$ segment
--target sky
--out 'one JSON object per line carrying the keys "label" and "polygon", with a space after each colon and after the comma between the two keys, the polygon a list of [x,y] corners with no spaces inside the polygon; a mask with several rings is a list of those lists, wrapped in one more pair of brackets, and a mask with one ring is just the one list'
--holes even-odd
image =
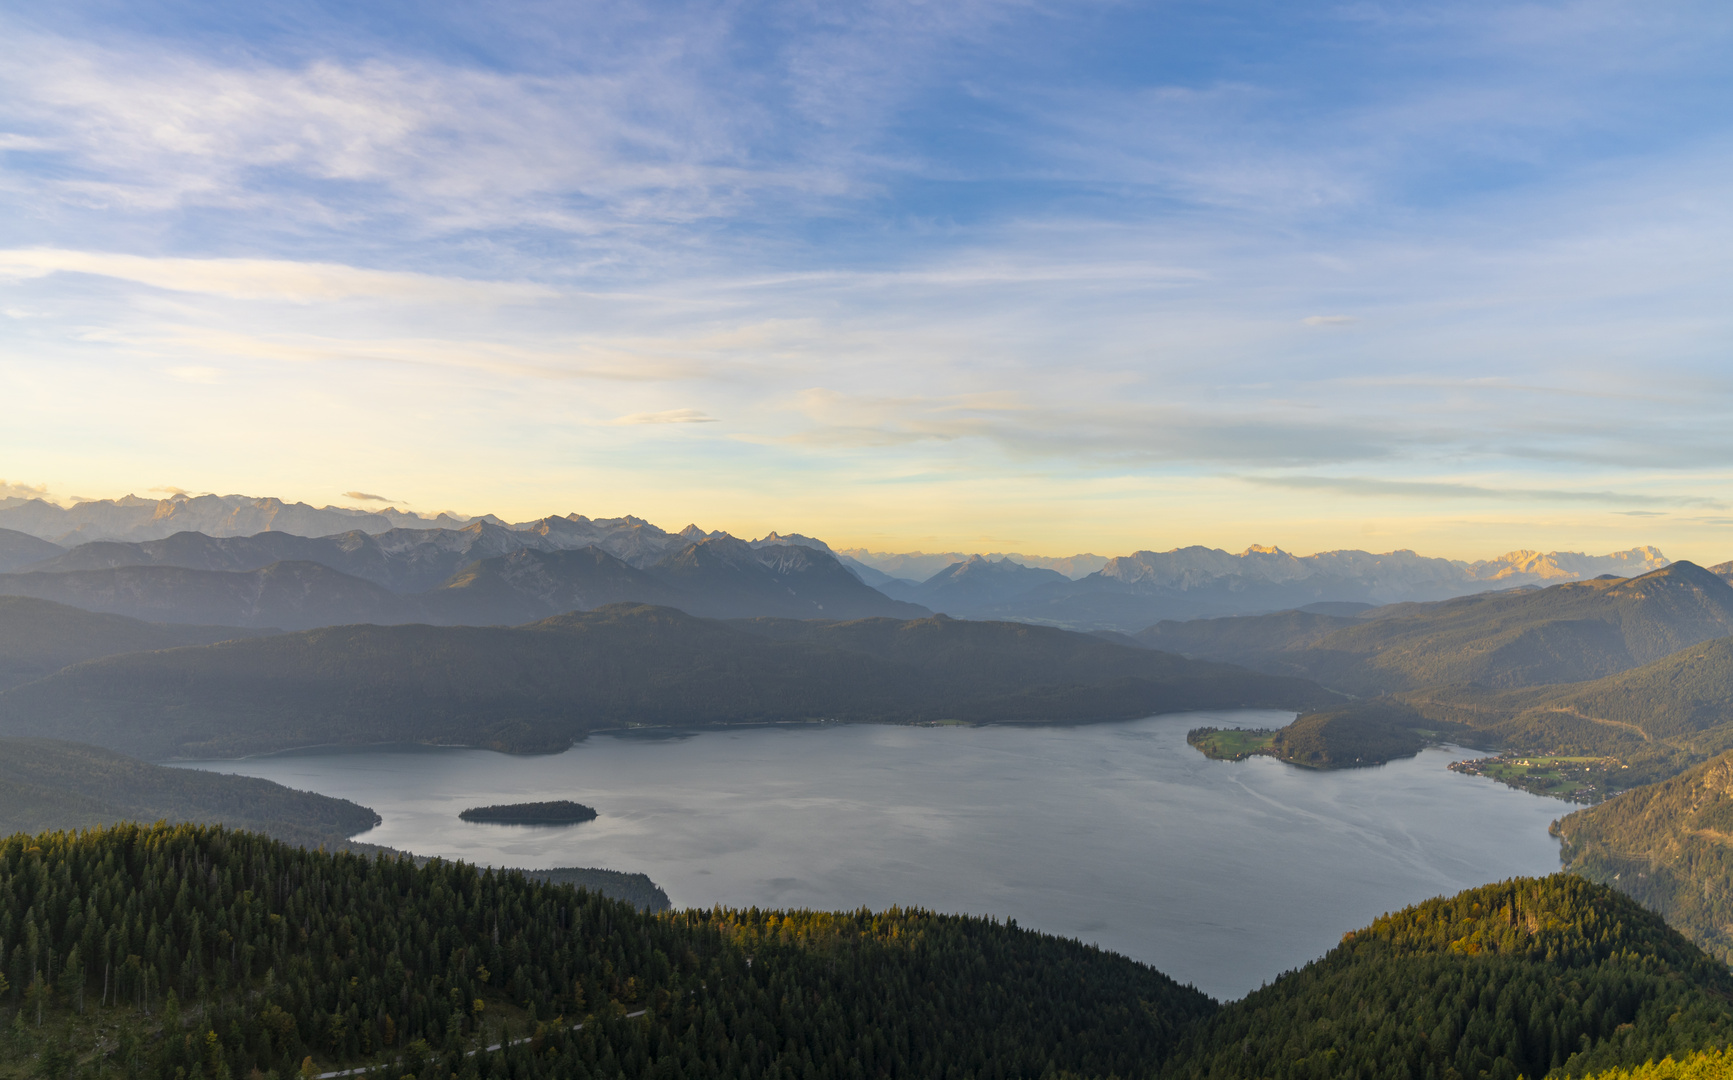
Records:
{"label": "sky", "polygon": [[1396,549],[1473,559],[1517,548],[1607,551],[1645,544],[1707,564],[1733,558],[1733,46],[1733,7],[1722,2],[1087,2],[633,3],[3,2],[0,20],[0,495],[76,499],[186,489],[341,504],[533,518],[567,511],[758,534],[795,531],[869,549],[1116,553],[1181,546]]}

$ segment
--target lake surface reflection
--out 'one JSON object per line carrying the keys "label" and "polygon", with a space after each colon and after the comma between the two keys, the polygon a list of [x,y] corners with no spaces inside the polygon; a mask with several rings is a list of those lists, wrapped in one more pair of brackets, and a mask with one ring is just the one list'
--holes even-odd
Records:
{"label": "lake surface reflection", "polygon": [[[1261,757],[1240,763],[1210,762],[1184,743],[1185,732],[1196,726],[1280,726],[1292,713],[1240,712],[1183,714],[1083,727],[928,728],[834,724],[709,732],[676,738],[596,736],[558,756],[512,757],[484,751],[407,748],[308,753],[191,765],[259,777],[364,803],[385,819],[363,839],[419,853],[516,867],[595,866],[648,873],[679,906],[796,906],[835,909],[905,905],[1014,918],[1023,925],[1100,944],[1150,964],[1217,997],[1236,997],[1330,949],[1348,929],[1423,898],[1516,875],[1551,873],[1559,866],[1546,826],[1569,806],[1446,770],[1446,749],[1375,768],[1317,774]],[[471,805],[573,798],[598,808],[598,820],[562,829],[466,824],[456,814]]]}

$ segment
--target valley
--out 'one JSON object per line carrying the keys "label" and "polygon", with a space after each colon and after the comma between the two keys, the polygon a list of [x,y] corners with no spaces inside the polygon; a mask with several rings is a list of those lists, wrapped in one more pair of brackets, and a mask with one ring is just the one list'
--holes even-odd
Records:
{"label": "valley", "polygon": [[[7,753],[0,825],[45,837],[18,857],[66,843],[43,831],[164,820],[184,849],[231,842],[188,829],[220,825],[398,873],[484,873],[479,888],[564,889],[690,927],[704,907],[784,941],[844,918],[956,937],[956,963],[979,964],[1021,948],[1080,957],[1103,988],[1138,984],[1151,1029],[1120,1026],[1061,1054],[1048,1036],[995,1036],[979,1060],[1138,1064],[1139,1075],[1309,1075],[1364,1060],[1611,1069],[1720,1039],[1718,967],[1644,928],[1645,964],[1681,965],[1604,1033],[1559,1039],[1562,1014],[1515,1042],[1403,1040],[1356,1027],[1442,1007],[1416,985],[1510,978],[1550,986],[1530,944],[1470,925],[1488,903],[1586,926],[1629,892],[1717,957],[1733,955],[1719,928],[1727,828],[1716,808],[1733,730],[1733,590],[1724,573],[1646,553],[1464,564],[1338,552],[1299,560],[1273,549],[1022,562],[968,555],[913,583],[796,533],[745,541],[693,527],[671,534],[639,519],[375,519],[221,500],[165,513],[228,535],[171,531],[133,506],[85,511],[77,534],[0,536],[0,745]],[[172,1032],[230,1000],[142,953],[132,1014],[89,1036],[149,1048],[157,1067],[238,1068],[298,1054],[322,1066],[411,1059],[460,1073],[534,1042],[563,1054],[559,1078],[630,1059],[639,1032],[683,1020],[658,971],[539,997],[542,978],[520,964],[499,987],[471,971],[469,1019],[447,1024],[427,1010],[320,1020],[300,1034],[241,1018],[216,1058],[173,1049]],[[1328,1032],[1297,1020],[1344,993],[1385,999],[1382,1015],[1340,1015]],[[15,943],[5,977],[49,1010],[67,1008],[66,987],[40,989]],[[1571,980],[1631,979],[1612,956],[1554,942],[1574,956]],[[346,530],[318,536],[242,531],[260,516]],[[1535,881],[1476,899],[1428,900],[1495,879]],[[15,1039],[0,1050],[0,1076],[29,1054],[61,1052]],[[986,904],[1007,923],[949,922]],[[890,997],[854,974],[837,991]],[[325,991],[316,980],[292,992],[305,1010]],[[885,1060],[926,1061],[912,1043]],[[745,985],[714,1004],[743,1008]],[[548,1022],[556,1007],[587,1019]]]}

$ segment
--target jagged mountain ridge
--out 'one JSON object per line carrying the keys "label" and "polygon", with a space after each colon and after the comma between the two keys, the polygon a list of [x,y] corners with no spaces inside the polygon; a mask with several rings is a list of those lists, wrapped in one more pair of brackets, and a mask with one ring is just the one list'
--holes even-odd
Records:
{"label": "jagged mountain ridge", "polygon": [[[1101,570],[1073,581],[1058,573],[1046,580],[1007,574],[989,581],[979,556],[951,565],[920,584],[880,585],[887,593],[965,618],[1013,619],[1077,628],[1134,632],[1161,620],[1182,620],[1288,610],[1319,604],[1359,603],[1377,606],[1402,601],[1432,601],[1493,590],[1574,580],[1616,571],[1621,578],[1666,566],[1668,560],[1655,548],[1638,548],[1605,556],[1521,551],[1474,563],[1426,557],[1408,550],[1377,555],[1359,551],[1334,551],[1299,557],[1272,547],[1255,546],[1238,555],[1195,545],[1160,553],[1146,551],[1109,560]],[[975,576],[970,589],[952,587],[958,574]]]}
{"label": "jagged mountain ridge", "polygon": [[[967,618],[1011,619],[1079,629],[1133,632],[1159,621],[1275,611],[1323,603],[1381,604],[1442,599],[1494,589],[1580,579],[1606,573],[1631,576],[1666,565],[1666,558],[1652,547],[1602,556],[1521,550],[1474,563],[1426,557],[1405,550],[1379,554],[1348,550],[1296,556],[1274,547],[1254,546],[1238,554],[1200,546],[1106,558],[1086,554],[1057,559],[1026,556],[890,555],[858,549],[836,552],[819,538],[774,532],[749,544],[805,548],[824,553],[860,580],[892,597]],[[635,516],[593,519],[574,513],[511,525],[496,518],[421,517],[392,509],[370,511],[231,496],[177,497],[156,501],[131,496],[61,508],[40,500],[11,500],[0,508],[0,528],[68,544],[107,538],[102,547],[83,542],[63,556],[49,549],[39,561],[6,565],[5,537],[0,537],[0,569],[57,571],[129,565],[179,565],[190,569],[257,570],[280,560],[317,562],[400,593],[429,591],[474,561],[519,550],[564,551],[594,546],[638,569],[647,569],[701,540],[728,537],[690,525],[673,534]],[[1038,570],[1051,575],[1005,573],[989,576],[982,562]]]}
{"label": "jagged mountain ridge", "polygon": [[433,540],[394,548],[358,532],[321,540],[270,534],[230,541],[189,534],[143,545],[86,545],[61,558],[75,562],[87,548],[97,548],[87,561],[107,563],[116,550],[238,566],[285,553],[323,557],[390,581],[418,581],[461,560],[467,564],[434,587],[406,594],[308,558],[275,560],[257,568],[213,570],[162,564],[0,574],[0,595],[28,596],[85,609],[152,621],[295,630],[346,624],[514,625],[570,611],[623,602],[664,604],[707,617],[859,618],[877,616],[917,618],[931,613],[924,607],[891,599],[867,586],[831,556],[809,547],[775,544],[754,547],[731,537],[707,535],[641,570],[597,547],[548,551],[525,546],[479,559],[473,555],[504,545],[515,534],[484,522],[463,530],[437,531]]}
{"label": "jagged mountain ridge", "polygon": [[[0,507],[0,526],[66,545],[92,540],[156,540],[178,532],[195,531],[214,536],[235,536],[277,531],[318,537],[353,530],[380,532],[407,525],[425,527],[457,527],[479,519],[455,517],[444,513],[428,517],[388,507],[375,512],[332,506],[316,508],[304,503],[235,495],[177,495],[156,501],[129,495],[119,499],[89,500],[65,508],[42,499],[12,500]],[[482,519],[502,523],[490,516]]]}

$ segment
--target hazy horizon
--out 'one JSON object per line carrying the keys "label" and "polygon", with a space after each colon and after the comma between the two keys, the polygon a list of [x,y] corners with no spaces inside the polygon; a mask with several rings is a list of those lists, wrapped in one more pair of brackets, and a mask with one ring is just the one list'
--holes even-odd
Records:
{"label": "hazy horizon", "polygon": [[[774,535],[801,535],[822,541],[835,552],[880,557],[929,556],[948,554],[1019,557],[1053,561],[1076,558],[1111,558],[1149,551],[1162,552],[1200,546],[1240,555],[1272,548],[1300,558],[1337,551],[1368,551],[1374,555],[1404,552],[1465,563],[1487,562],[1518,554],[1567,554],[1602,556],[1640,550],[1655,552],[1672,561],[1704,562],[1700,559],[1675,558],[1651,543],[1614,551],[1555,548],[1516,547],[1496,552],[1450,554],[1400,547],[1381,549],[1345,546],[1307,550],[1253,541],[1237,545],[1214,545],[1182,542],[1159,548],[1146,545],[1123,550],[1025,551],[987,551],[982,549],[944,548],[893,550],[873,548],[828,537],[796,526],[740,531],[690,521],[676,525],[628,512],[617,514],[586,513],[581,510],[544,513],[516,519],[489,511],[471,512],[453,509],[418,509],[373,497],[361,502],[341,501],[326,503],[281,499],[285,503],[302,502],[317,509],[333,509],[345,512],[379,514],[389,509],[420,518],[430,528],[441,515],[465,522],[495,517],[516,526],[547,518],[578,514],[593,519],[639,518],[672,534],[686,527],[697,527],[707,532],[723,532],[751,542]],[[57,499],[45,491],[30,493],[12,484],[13,494],[0,497],[0,509],[35,497],[68,511],[82,504],[116,502],[129,498],[154,499],[158,502],[214,496],[225,498],[272,499],[278,496],[154,489],[148,495],[76,496]]]}

